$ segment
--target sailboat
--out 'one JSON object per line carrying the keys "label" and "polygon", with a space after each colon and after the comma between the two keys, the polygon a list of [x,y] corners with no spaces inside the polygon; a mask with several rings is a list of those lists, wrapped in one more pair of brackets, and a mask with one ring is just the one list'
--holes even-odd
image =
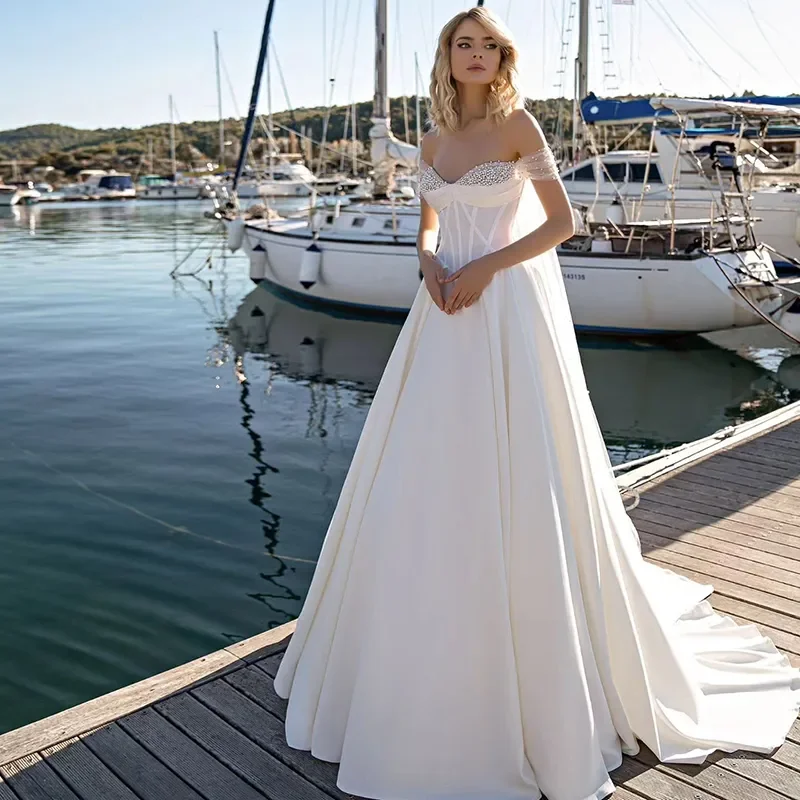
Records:
{"label": "sailboat", "polygon": [[[759,324],[780,315],[786,326],[800,320],[791,279],[779,280],[767,249],[753,240],[748,209],[744,203],[741,215],[721,214],[713,218],[628,221],[617,217],[596,224],[587,218],[585,228],[558,251],[574,323],[578,330],[624,334],[676,334],[714,331]],[[384,201],[313,210],[304,219],[246,218],[239,211],[219,215],[226,220],[230,249],[243,248],[249,257],[251,280],[271,285],[285,294],[333,308],[357,309],[362,312],[406,313],[419,287],[420,276],[416,248],[419,202]],[[386,33],[388,0],[376,0],[376,76],[373,127],[370,133],[376,180],[388,184],[394,165],[412,165],[418,157],[417,148],[398,141],[392,134],[388,116]],[[588,37],[582,34],[576,74],[585,76],[588,59]],[[588,26],[588,10],[582,1],[582,25]],[[742,111],[731,104],[731,115]]]}

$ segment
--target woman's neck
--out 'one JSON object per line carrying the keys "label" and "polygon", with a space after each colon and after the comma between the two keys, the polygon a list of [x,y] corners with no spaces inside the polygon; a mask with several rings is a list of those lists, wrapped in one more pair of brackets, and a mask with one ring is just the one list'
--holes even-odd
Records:
{"label": "woman's neck", "polygon": [[474,84],[458,84],[459,112],[459,117],[461,121],[462,129],[474,122],[485,119],[486,113],[487,100],[489,92],[489,86],[485,84],[478,85]]}

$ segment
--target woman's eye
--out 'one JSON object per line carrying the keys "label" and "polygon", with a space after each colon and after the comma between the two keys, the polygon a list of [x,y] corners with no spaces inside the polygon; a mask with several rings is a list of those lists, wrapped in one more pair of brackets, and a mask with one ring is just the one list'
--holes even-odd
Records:
{"label": "woman's eye", "polygon": [[466,48],[470,47],[470,44],[467,42],[462,42],[458,44],[458,47],[463,49]]}
{"label": "woman's eye", "polygon": [[495,43],[489,43],[485,46],[489,49],[497,49],[498,45]]}

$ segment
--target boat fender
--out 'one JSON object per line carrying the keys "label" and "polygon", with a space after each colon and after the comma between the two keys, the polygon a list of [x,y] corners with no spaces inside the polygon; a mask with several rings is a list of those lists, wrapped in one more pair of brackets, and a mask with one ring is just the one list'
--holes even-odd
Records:
{"label": "boat fender", "polygon": [[237,217],[228,224],[227,244],[231,252],[236,252],[242,245],[244,240],[245,226],[244,218]]}
{"label": "boat fender", "polygon": [[311,289],[319,280],[322,258],[322,252],[315,242],[312,242],[310,246],[304,252],[300,267],[299,280],[300,284],[307,290]]}
{"label": "boat fender", "polygon": [[265,248],[261,243],[257,243],[249,253],[250,267],[250,277],[253,282],[257,284],[261,282],[266,277],[267,256],[267,252]]}

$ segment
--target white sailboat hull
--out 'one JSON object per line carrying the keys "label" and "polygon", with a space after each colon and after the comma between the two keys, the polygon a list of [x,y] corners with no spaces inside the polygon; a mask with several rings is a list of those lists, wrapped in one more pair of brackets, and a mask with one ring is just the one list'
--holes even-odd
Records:
{"label": "white sailboat hull", "polygon": [[[704,332],[758,324],[764,321],[728,283],[743,278],[731,266],[752,270],[762,277],[776,277],[768,253],[761,249],[712,256],[696,255],[670,259],[658,258],[642,259],[621,254],[560,251],[559,258],[575,326],[580,330],[620,333],[664,334]],[[375,243],[322,237],[315,242],[320,253],[309,260],[306,251],[313,241],[303,220],[274,222],[268,229],[258,224],[245,225],[244,248],[251,260],[251,276],[256,282],[264,280],[306,301],[370,311],[407,312],[419,287],[418,259],[413,237],[406,236]],[[746,293],[767,313],[780,306],[782,295],[777,289],[749,288]],[[317,263],[316,280],[308,278]]]}

